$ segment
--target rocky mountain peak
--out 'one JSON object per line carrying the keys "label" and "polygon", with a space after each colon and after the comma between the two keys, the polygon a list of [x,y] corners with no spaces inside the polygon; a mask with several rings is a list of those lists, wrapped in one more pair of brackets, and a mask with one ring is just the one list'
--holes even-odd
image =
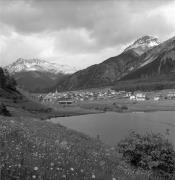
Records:
{"label": "rocky mountain peak", "polygon": [[47,61],[35,58],[31,59],[27,59],[19,58],[13,63],[13,65],[24,64],[40,64],[48,62]]}
{"label": "rocky mountain peak", "polygon": [[157,37],[151,36],[145,35],[147,36],[144,36],[135,41],[134,44],[147,44],[150,45],[148,44],[152,45],[152,43],[155,43],[157,45],[160,43]]}
{"label": "rocky mountain peak", "polygon": [[76,71],[76,69],[72,67],[67,65],[63,65],[52,62],[50,62],[45,60],[37,59],[39,58],[27,59],[20,58],[8,66],[5,67],[9,72],[13,74],[19,72],[36,71],[45,72],[56,73],[54,74],[61,73],[68,74],[72,73]]}
{"label": "rocky mountain peak", "polygon": [[125,49],[124,51],[133,50],[139,55],[141,55],[148,50],[160,44],[160,42],[157,37],[145,35],[145,36],[142,37],[138,39],[132,44]]}

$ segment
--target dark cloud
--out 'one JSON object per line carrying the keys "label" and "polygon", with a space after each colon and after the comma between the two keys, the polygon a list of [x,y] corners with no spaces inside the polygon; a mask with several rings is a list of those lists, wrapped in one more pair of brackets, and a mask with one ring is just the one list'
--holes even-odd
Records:
{"label": "dark cloud", "polygon": [[[24,38],[25,36],[40,35],[44,39],[46,35],[49,38],[53,39],[53,48],[55,52],[59,51],[59,53],[64,52],[71,54],[84,54],[100,52],[100,53],[109,48],[116,48],[127,44],[145,34],[158,36],[164,38],[168,34],[172,34],[175,29],[175,25],[167,21],[167,18],[157,9],[161,9],[174,2],[174,0],[96,0],[0,0],[0,39],[2,34],[6,36],[11,33],[15,32]],[[15,54],[16,56],[21,52]]]}
{"label": "dark cloud", "polygon": [[[92,38],[97,39],[98,43],[101,47],[111,46],[117,43],[127,43],[135,37],[141,34],[150,33],[150,30],[152,30],[152,25],[155,27],[153,31],[157,31],[156,26],[157,26],[164,31],[169,31],[169,26],[165,27],[164,25],[166,21],[163,16],[157,17],[146,17],[146,13],[151,9],[164,5],[171,2],[170,1],[156,0],[151,1],[135,0],[114,1],[114,0],[83,1],[77,0],[69,1],[57,0],[38,0],[24,1],[11,1],[1,2],[0,15],[0,22],[8,25],[12,27],[17,31],[21,33],[38,33],[44,31],[59,31],[65,29],[79,29],[84,28],[91,32]],[[139,19],[139,15],[143,19]],[[159,21],[155,21],[156,18]],[[137,18],[140,20],[135,19]]]}
{"label": "dark cloud", "polygon": [[142,13],[149,10],[154,8],[163,4],[167,4],[168,1],[154,0],[154,1],[132,0],[122,0],[118,1],[112,0],[89,0],[84,1],[76,0],[42,0],[34,0],[26,1],[18,0],[10,1],[0,1],[1,4],[0,19],[3,22],[13,26],[19,31],[28,33],[46,30],[52,30],[54,29],[59,30],[65,28],[78,28],[83,27],[91,29],[95,26],[100,22],[104,20],[110,20],[111,16],[117,18],[116,21],[122,21],[123,17],[125,18],[125,14],[130,15],[137,13]]}

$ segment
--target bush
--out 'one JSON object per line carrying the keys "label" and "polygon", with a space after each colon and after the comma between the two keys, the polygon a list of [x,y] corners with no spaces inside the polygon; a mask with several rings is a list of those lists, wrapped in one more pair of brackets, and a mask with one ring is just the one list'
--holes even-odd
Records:
{"label": "bush", "polygon": [[122,108],[120,109],[124,110],[128,110],[128,107],[124,105],[120,107]]}
{"label": "bush", "polygon": [[0,66],[0,88],[7,89],[5,88],[9,89],[16,90],[16,84],[17,86],[15,79],[9,75],[8,71],[6,69],[2,69]]}
{"label": "bush", "polygon": [[130,136],[119,142],[118,147],[119,153],[122,153],[123,159],[130,163],[132,166],[146,170],[150,170],[155,174],[161,176],[168,176],[168,177],[173,175],[175,171],[175,152],[171,143],[165,138],[160,134],[153,134],[155,133],[146,134],[142,135],[135,132],[133,132],[128,135]]}
{"label": "bush", "polygon": [[10,112],[9,112],[6,107],[2,102],[0,105],[0,115],[9,116],[11,116]]}

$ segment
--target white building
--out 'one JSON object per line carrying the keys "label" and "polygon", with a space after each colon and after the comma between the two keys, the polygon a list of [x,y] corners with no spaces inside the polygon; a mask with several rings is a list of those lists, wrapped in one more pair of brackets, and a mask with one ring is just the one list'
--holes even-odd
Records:
{"label": "white building", "polygon": [[136,96],[134,95],[132,95],[128,98],[130,98],[130,100],[136,100]]}
{"label": "white building", "polygon": [[142,93],[138,93],[134,96],[136,96],[136,100],[139,101],[145,101],[146,99],[146,95]]}
{"label": "white building", "polygon": [[160,96],[156,96],[152,99],[154,99],[154,101],[159,101],[160,100]]}

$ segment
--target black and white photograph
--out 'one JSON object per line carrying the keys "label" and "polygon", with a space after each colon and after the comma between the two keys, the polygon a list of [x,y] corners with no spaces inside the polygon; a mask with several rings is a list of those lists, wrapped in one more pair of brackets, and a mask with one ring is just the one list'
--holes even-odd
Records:
{"label": "black and white photograph", "polygon": [[175,0],[0,0],[0,180],[175,180]]}

